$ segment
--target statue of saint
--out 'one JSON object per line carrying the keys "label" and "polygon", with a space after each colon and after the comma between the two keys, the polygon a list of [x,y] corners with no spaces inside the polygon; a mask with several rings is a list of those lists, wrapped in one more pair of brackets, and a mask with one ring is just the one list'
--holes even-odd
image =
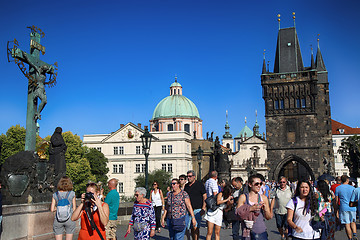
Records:
{"label": "statue of saint", "polygon": [[67,149],[67,147],[63,138],[61,134],[62,134],[62,128],[58,126],[55,130],[54,134],[51,136],[49,150],[49,159],[50,163],[54,164],[54,168],[55,174],[56,177],[60,176],[61,177],[65,175],[66,173],[66,168],[65,153]]}

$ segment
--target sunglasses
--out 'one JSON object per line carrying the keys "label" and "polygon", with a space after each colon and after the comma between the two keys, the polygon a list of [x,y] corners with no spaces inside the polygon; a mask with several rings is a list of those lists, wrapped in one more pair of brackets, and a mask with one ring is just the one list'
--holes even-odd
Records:
{"label": "sunglasses", "polygon": [[135,197],[138,197],[139,195],[140,194],[135,194]]}
{"label": "sunglasses", "polygon": [[180,181],[184,181],[186,179],[180,179]]}
{"label": "sunglasses", "polygon": [[285,181],[281,181],[280,183],[287,183]]}
{"label": "sunglasses", "polygon": [[262,182],[257,182],[252,185],[256,186],[261,186],[262,184]]}
{"label": "sunglasses", "polygon": [[187,175],[188,178],[193,177],[193,175]]}
{"label": "sunglasses", "polygon": [[153,186],[156,186],[158,184],[153,184]]}
{"label": "sunglasses", "polygon": [[175,185],[178,183],[175,182],[170,184]]}

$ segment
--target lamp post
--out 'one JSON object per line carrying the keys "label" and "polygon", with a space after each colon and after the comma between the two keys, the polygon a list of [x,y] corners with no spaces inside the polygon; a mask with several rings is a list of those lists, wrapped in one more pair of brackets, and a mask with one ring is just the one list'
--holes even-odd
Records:
{"label": "lamp post", "polygon": [[144,134],[140,136],[140,137],[142,141],[143,152],[145,156],[145,188],[147,191],[146,197],[147,199],[149,195],[148,186],[148,158],[150,150],[151,142],[153,136],[149,133],[147,126],[145,126],[145,130]]}
{"label": "lamp post", "polygon": [[200,144],[197,151],[196,150],[198,163],[199,166],[198,181],[201,181],[201,163],[203,155],[203,151],[200,146]]}

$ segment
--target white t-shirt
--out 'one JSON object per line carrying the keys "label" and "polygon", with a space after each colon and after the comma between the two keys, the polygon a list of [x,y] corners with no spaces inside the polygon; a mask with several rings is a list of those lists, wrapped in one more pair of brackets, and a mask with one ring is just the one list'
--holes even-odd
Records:
{"label": "white t-shirt", "polygon": [[[299,199],[301,198],[297,197],[297,204],[296,209],[294,213],[293,222],[303,230],[303,232],[299,233],[294,230],[293,231],[293,236],[298,238],[307,239],[320,238],[320,233],[316,231],[314,231],[310,225],[311,216],[310,211],[306,215],[306,209],[305,211],[305,215],[303,215],[303,213],[305,202]],[[291,200],[287,203],[286,208],[294,210],[294,204],[292,199],[289,199]]]}

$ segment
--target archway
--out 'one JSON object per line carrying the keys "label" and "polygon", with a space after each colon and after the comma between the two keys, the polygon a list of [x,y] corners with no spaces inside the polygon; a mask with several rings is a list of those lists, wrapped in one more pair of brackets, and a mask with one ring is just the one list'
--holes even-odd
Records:
{"label": "archway", "polygon": [[273,179],[278,180],[279,176],[284,176],[288,178],[291,182],[292,181],[303,179],[310,179],[314,180],[315,178],[312,170],[306,161],[305,161],[301,158],[295,155],[290,155],[281,161],[280,161],[276,167],[274,172]]}

